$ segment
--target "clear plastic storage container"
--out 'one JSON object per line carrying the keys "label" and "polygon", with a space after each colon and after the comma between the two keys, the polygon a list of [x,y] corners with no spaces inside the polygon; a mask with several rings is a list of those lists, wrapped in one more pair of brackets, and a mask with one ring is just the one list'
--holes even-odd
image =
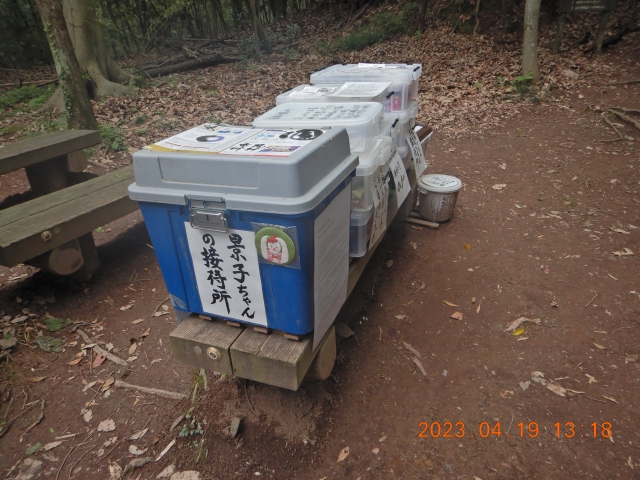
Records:
{"label": "clear plastic storage container", "polygon": [[387,81],[392,83],[390,89],[393,93],[385,102],[385,111],[399,111],[406,110],[410,101],[418,99],[419,79],[422,73],[422,64],[376,64],[360,63],[362,64],[334,65],[311,75],[310,80],[311,84],[332,84],[348,82],[368,82],[373,81],[380,82]]}
{"label": "clear plastic storage container", "polygon": [[342,84],[300,85],[277,96],[276,101],[276,105],[293,102],[302,103],[314,103],[371,102],[383,104],[389,95],[390,82],[349,82]]}
{"label": "clear plastic storage container", "polygon": [[381,168],[384,162],[384,154],[391,146],[391,137],[378,138],[375,145],[369,154],[360,158],[360,162],[356,170],[356,175],[352,181],[352,209],[369,209],[373,204],[373,178],[376,171]]}
{"label": "clear plastic storage container", "polygon": [[374,102],[362,102],[358,103],[286,103],[279,105],[258,117],[252,122],[255,127],[264,128],[288,128],[300,132],[298,136],[307,134],[313,138],[317,129],[332,127],[344,127],[348,134],[352,153],[366,154],[373,147],[375,139],[378,135],[382,113],[382,105]]}
{"label": "clear plastic storage container", "polygon": [[367,246],[369,241],[374,210],[372,205],[367,209],[361,210],[363,209],[352,210],[351,215],[349,244],[351,257],[360,257],[364,256],[367,250]]}
{"label": "clear plastic storage container", "polygon": [[383,114],[382,127],[380,127],[384,130],[387,124],[391,126],[390,133],[395,145],[398,149],[403,148],[408,148],[406,137],[410,125],[410,121],[416,117],[418,113],[418,105],[417,101],[412,101],[406,110],[395,112],[386,112]]}

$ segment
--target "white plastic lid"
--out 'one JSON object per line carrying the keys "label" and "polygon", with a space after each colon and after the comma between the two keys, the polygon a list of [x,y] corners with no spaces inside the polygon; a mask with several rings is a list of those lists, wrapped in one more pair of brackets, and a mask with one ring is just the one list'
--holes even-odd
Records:
{"label": "white plastic lid", "polygon": [[383,137],[376,140],[376,144],[369,154],[364,157],[360,156],[360,162],[356,170],[356,176],[367,176],[372,175],[383,162],[383,153],[390,145],[392,141],[390,137]]}
{"label": "white plastic lid", "polygon": [[391,82],[346,82],[342,87],[333,93],[330,94],[331,97],[338,97],[361,98],[363,99],[368,98],[374,98],[383,93],[387,92],[389,87],[391,86]]}
{"label": "white plastic lid", "polygon": [[326,96],[337,91],[338,91],[342,85],[340,84],[325,84],[321,85],[300,85],[277,96],[276,101],[276,105],[288,102],[301,102],[310,101],[315,102],[319,100],[326,101]]}
{"label": "white plastic lid", "polygon": [[430,174],[422,176],[418,179],[418,189],[423,193],[429,192],[438,193],[451,193],[456,192],[462,188],[462,184],[461,180],[454,176],[438,174]]}
{"label": "white plastic lid", "polygon": [[340,126],[349,127],[365,126],[369,124],[374,124],[378,122],[383,108],[380,103],[368,102],[361,102],[357,103],[287,103],[279,105],[255,119],[252,124],[260,128],[285,127],[315,127],[315,128]]}
{"label": "white plastic lid", "polygon": [[313,73],[310,78],[311,84],[326,83],[331,83],[331,78],[341,78],[345,81],[385,81],[409,83],[414,80],[420,77],[422,73],[422,64],[416,64],[411,65],[405,64],[379,64],[359,63],[361,64],[335,65],[331,66],[323,70]]}

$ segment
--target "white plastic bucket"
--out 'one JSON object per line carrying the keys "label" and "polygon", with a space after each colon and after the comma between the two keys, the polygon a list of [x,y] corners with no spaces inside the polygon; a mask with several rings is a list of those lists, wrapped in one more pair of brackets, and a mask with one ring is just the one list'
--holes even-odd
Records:
{"label": "white plastic bucket", "polygon": [[423,219],[434,222],[444,222],[450,219],[453,215],[458,194],[458,191],[462,188],[462,184],[461,180],[453,176],[437,174],[422,175],[418,180],[417,187],[419,194],[419,214]]}

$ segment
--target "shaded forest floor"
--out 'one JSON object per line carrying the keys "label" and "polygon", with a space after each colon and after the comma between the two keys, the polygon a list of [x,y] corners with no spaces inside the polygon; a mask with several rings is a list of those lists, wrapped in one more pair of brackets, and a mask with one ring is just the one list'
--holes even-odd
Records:
{"label": "shaded forest floor", "polygon": [[[332,377],[324,383],[305,383],[297,393],[209,373],[205,387],[196,372],[173,361],[167,337],[175,324],[164,285],[139,212],[94,232],[104,266],[98,280],[79,286],[24,266],[0,270],[2,327],[24,329],[16,319],[28,315],[32,335],[14,349],[0,372],[0,415],[9,420],[21,414],[1,440],[0,468],[8,478],[109,478],[135,458],[156,457],[176,439],[165,456],[132,472],[133,478],[150,479],[173,464],[175,471],[198,471],[201,478],[345,479],[418,478],[441,479],[634,478],[640,470],[640,321],[640,179],[636,129],[612,119],[627,139],[619,140],[603,119],[603,105],[640,109],[640,84],[609,86],[609,82],[640,78],[637,34],[596,57],[567,51],[552,60],[542,51],[545,88],[521,97],[512,84],[519,62],[518,44],[497,44],[493,39],[447,34],[443,25],[433,35],[419,39],[408,37],[375,46],[340,60],[424,63],[420,92],[421,119],[437,129],[427,157],[431,172],[454,174],[464,181],[454,218],[435,231],[394,223],[338,318],[356,333],[338,342],[338,359]],[[276,55],[243,65],[226,65],[154,80],[134,98],[109,98],[94,105],[101,122],[110,124],[128,147],[96,150],[91,170],[98,173],[130,163],[130,151],[210,119],[245,125],[274,104],[275,94],[308,80],[308,74],[330,63],[331,58],[302,50],[294,61]],[[50,353],[28,347],[48,315],[77,322],[51,334],[64,341],[64,352]],[[129,360],[126,368],[79,355],[83,340],[70,330],[80,326],[100,345]],[[169,400],[109,386],[108,378],[190,394],[198,383],[195,402]],[[3,197],[27,188],[23,171],[0,178]],[[520,336],[504,333],[507,324],[521,316],[541,321],[525,324]],[[427,377],[417,369],[403,343],[420,352]],[[35,119],[27,114],[3,118],[3,128],[24,119],[28,129]],[[243,418],[236,438],[229,438],[225,431],[234,417]],[[170,431],[174,419],[193,406],[192,418]],[[439,422],[442,432],[429,428],[422,439],[420,422]],[[38,417],[42,398],[45,406],[42,421],[25,433]],[[147,433],[135,441],[126,438],[147,427]],[[336,462],[345,446],[350,455]],[[463,320],[450,318],[457,310]]]}

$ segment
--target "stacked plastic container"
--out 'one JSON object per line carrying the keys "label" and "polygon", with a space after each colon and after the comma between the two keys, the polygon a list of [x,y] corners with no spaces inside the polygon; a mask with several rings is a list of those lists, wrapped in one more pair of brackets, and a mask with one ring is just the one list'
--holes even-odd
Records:
{"label": "stacked plastic container", "polygon": [[321,102],[325,103],[358,102],[374,102],[384,104],[390,94],[389,92],[390,82],[349,82],[342,84],[301,85],[285,92],[279,95],[276,99],[276,105],[293,102],[300,103],[310,103]]}
{"label": "stacked plastic container", "polygon": [[279,105],[257,118],[252,122],[255,127],[262,128],[289,128],[297,130],[308,129],[310,136],[314,130],[327,129],[333,127],[345,127],[349,136],[351,152],[363,155],[368,153],[374,145],[379,132],[382,115],[382,105],[374,102],[346,103],[297,103],[291,102]]}
{"label": "stacked plastic container", "polygon": [[395,145],[407,168],[411,158],[406,140],[406,136],[411,120],[415,118],[418,112],[418,102],[419,79],[422,73],[422,68],[420,64],[360,64],[338,65],[332,66],[311,75],[311,84],[351,82],[381,82],[386,81],[391,83],[388,90],[388,97],[384,102],[382,131],[388,126]]}

